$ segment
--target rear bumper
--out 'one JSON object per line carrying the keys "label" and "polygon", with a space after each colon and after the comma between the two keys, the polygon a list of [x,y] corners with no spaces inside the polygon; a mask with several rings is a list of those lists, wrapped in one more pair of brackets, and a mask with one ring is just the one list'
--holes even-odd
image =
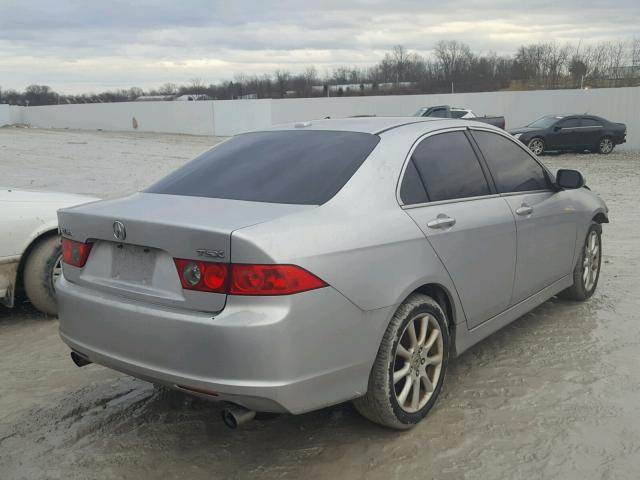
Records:
{"label": "rear bumper", "polygon": [[10,308],[14,306],[14,293],[16,278],[20,260],[20,256],[13,256],[11,257],[0,257],[0,304]]}
{"label": "rear bumper", "polygon": [[57,285],[61,338],[72,348],[94,362],[148,381],[173,387],[184,386],[218,393],[215,399],[233,402],[258,411],[302,413],[360,396],[366,391],[369,373],[391,309],[363,312],[335,290],[329,287],[290,296],[274,297],[229,297],[226,308],[218,315],[174,309],[138,302],[73,284],[61,278]]}

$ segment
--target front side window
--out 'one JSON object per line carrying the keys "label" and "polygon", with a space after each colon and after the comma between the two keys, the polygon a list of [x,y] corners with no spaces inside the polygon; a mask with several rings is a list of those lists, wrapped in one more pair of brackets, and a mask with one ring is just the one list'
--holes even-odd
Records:
{"label": "front side window", "polygon": [[249,133],[238,135],[209,150],[150,187],[146,192],[153,193],[275,203],[319,205],[328,201],[343,187],[373,150],[380,140],[378,136],[366,133],[339,131],[301,130],[286,130]]}
{"label": "front side window", "polygon": [[501,135],[492,132],[473,130],[472,135],[476,141],[487,163],[500,193],[540,190],[549,188],[548,182],[543,169],[531,156],[514,142]]}
{"label": "front side window", "polygon": [[486,179],[476,156],[463,131],[454,131],[435,135],[425,138],[416,148],[412,157],[416,167],[424,183],[428,197],[430,201],[438,201],[486,195],[491,193]]}

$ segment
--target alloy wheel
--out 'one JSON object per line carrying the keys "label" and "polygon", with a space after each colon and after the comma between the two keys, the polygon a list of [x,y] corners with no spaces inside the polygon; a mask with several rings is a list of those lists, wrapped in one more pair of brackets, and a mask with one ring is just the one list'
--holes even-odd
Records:
{"label": "alloy wheel", "polygon": [[393,371],[393,388],[396,400],[401,409],[409,413],[417,412],[425,406],[433,394],[441,375],[444,352],[444,346],[442,334],[439,324],[433,315],[424,313],[410,319],[401,335],[395,351]]}
{"label": "alloy wheel", "polygon": [[597,232],[591,231],[586,242],[584,254],[582,280],[586,291],[590,291],[594,286],[597,280],[600,266],[600,240]]}
{"label": "alloy wheel", "polygon": [[531,151],[535,154],[538,155],[542,154],[542,153],[544,149],[544,144],[542,140],[538,138],[534,138],[529,142],[528,146]]}
{"label": "alloy wheel", "polygon": [[601,153],[605,154],[610,153],[613,149],[613,143],[611,139],[607,138],[604,138],[600,140],[599,147]]}
{"label": "alloy wheel", "polygon": [[51,278],[50,276],[52,290],[55,291],[55,285],[59,278],[62,274],[62,255],[60,254],[56,259],[56,260],[53,265],[53,267],[51,271]]}

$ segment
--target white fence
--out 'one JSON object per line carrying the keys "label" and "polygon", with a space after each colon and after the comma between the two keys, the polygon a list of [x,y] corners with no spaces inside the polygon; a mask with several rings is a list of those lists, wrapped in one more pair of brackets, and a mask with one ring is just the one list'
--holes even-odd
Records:
{"label": "white fence", "polygon": [[[613,121],[626,123],[628,130],[627,143],[623,148],[640,149],[640,87],[609,89],[470,93],[460,94],[350,97],[179,102],[135,102],[104,104],[59,105],[34,107],[10,107],[8,123],[24,123],[43,128],[65,128],[157,132],[226,136],[249,130],[264,128],[274,124],[330,117],[342,117],[356,115],[409,116],[422,106],[445,104],[468,107],[482,114],[505,115],[508,128],[524,125],[546,114],[559,113],[588,113],[600,115]],[[7,122],[6,108],[0,109],[0,125]]]}

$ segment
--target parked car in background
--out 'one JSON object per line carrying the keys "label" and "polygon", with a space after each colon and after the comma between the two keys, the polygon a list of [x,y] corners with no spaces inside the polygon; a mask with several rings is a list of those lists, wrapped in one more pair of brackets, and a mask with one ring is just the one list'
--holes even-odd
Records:
{"label": "parked car in background", "polygon": [[587,300],[596,290],[601,264],[601,224],[608,222],[606,206],[576,170],[560,170],[554,177],[524,145],[499,128],[463,120],[371,117],[312,121],[238,135],[221,143],[142,192],[127,197],[63,209],[58,213],[63,239],[63,276],[57,284],[61,338],[70,346],[73,361],[79,366],[94,362],[183,392],[236,405],[224,409],[224,422],[233,427],[251,418],[256,411],[302,413],[352,399],[365,418],[392,428],[407,429],[419,422],[431,409],[441,389],[449,360],[556,294],[576,300]]}
{"label": "parked car in background", "polygon": [[456,107],[451,107],[447,105],[440,105],[442,106],[424,107],[419,110],[413,115],[417,117],[429,117],[442,118],[463,119],[472,120],[493,125],[502,129],[505,129],[505,118],[502,116],[478,116],[471,109]]}
{"label": "parked car in background", "polygon": [[608,154],[612,152],[615,146],[626,142],[626,125],[622,123],[616,123],[594,115],[551,115],[543,117],[524,127],[508,130],[513,136],[529,147],[537,156],[549,151],[574,151],[581,152],[587,150],[604,154]]}
{"label": "parked car in background", "polygon": [[61,271],[61,259],[60,238],[58,234],[57,209],[97,200],[95,198],[72,194],[24,191],[8,189],[0,189],[0,303],[11,308],[14,304],[15,294],[18,289],[24,289],[27,297],[38,310],[51,315],[56,314],[55,289],[54,284]]}

